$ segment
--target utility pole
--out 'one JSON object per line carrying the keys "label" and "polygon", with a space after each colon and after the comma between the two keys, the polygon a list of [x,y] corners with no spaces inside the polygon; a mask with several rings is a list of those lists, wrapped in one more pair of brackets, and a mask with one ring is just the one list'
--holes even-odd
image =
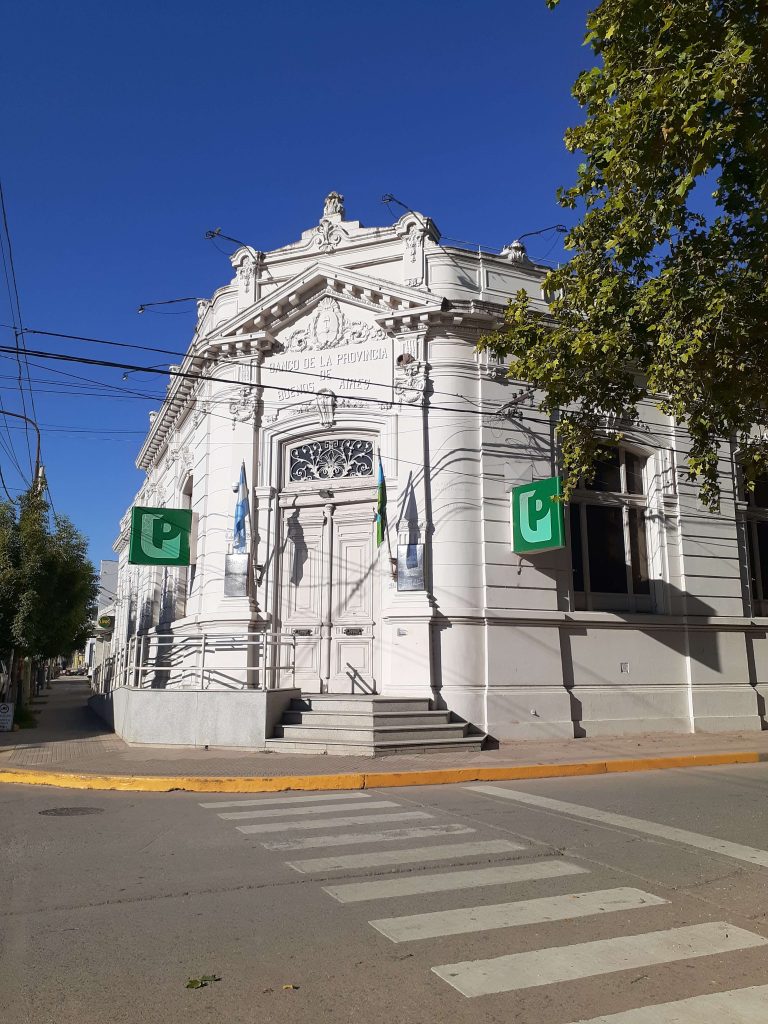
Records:
{"label": "utility pole", "polygon": [[32,481],[32,488],[34,489],[42,484],[43,478],[41,471],[40,459],[41,453],[41,437],[39,428],[36,421],[24,415],[0,408],[0,414],[20,419],[30,424],[34,427],[36,434],[36,453],[34,471]]}

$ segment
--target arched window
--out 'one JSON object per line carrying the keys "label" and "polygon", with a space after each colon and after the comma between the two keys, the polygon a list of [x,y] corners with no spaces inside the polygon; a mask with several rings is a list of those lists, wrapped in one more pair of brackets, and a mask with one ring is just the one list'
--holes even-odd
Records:
{"label": "arched window", "polygon": [[331,438],[308,442],[292,448],[289,453],[289,463],[288,474],[290,482],[329,480],[354,477],[372,477],[374,472],[373,442],[369,440],[350,438]]}
{"label": "arched window", "polygon": [[743,492],[747,507],[746,512],[746,525],[751,594],[754,615],[768,615],[768,475],[756,479],[754,490],[750,491],[744,487]]}
{"label": "arched window", "polygon": [[587,484],[581,482],[570,502],[570,539],[574,601],[576,610],[652,611],[647,535],[647,508],[645,474],[645,458],[624,447],[614,446],[607,449],[597,464],[594,480]]}

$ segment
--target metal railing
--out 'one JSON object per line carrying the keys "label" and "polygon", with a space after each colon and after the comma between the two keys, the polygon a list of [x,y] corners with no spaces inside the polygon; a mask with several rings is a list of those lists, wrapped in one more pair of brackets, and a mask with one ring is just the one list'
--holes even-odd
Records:
{"label": "metal railing", "polygon": [[249,689],[275,689],[296,685],[296,639],[291,633],[249,632],[239,634],[204,633],[196,634],[138,634],[129,638],[128,644],[115,655],[111,674],[111,684],[142,688],[203,689],[238,690]]}

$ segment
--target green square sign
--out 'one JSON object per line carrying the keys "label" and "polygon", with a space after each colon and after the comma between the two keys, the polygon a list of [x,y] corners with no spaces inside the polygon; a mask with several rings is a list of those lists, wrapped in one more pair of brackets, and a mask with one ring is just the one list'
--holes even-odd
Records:
{"label": "green square sign", "polygon": [[192,510],[181,509],[133,507],[132,512],[129,551],[129,563],[143,565],[190,565],[190,537],[192,526]]}
{"label": "green square sign", "polygon": [[565,544],[564,519],[563,503],[557,499],[561,496],[561,477],[551,477],[515,487],[511,493],[512,550],[517,553],[534,553],[563,548]]}

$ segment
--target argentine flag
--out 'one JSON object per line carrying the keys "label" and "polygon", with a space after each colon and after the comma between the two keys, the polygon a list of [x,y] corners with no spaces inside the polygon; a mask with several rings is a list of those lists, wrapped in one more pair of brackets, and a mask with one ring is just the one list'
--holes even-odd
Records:
{"label": "argentine flag", "polygon": [[233,546],[236,551],[245,551],[247,546],[246,537],[246,518],[250,515],[248,491],[244,461],[242,462],[240,474],[234,520],[234,539]]}

